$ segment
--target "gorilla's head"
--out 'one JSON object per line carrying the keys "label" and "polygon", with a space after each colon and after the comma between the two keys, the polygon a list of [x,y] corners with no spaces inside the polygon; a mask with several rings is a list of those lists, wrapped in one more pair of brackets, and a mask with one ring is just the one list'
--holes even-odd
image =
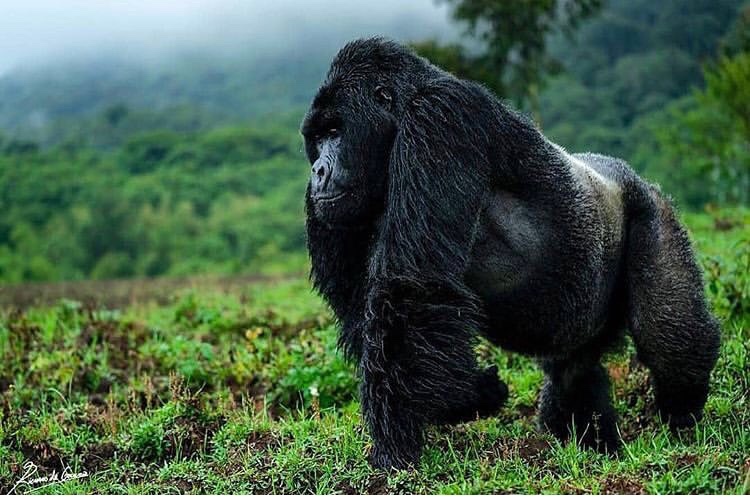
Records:
{"label": "gorilla's head", "polygon": [[377,38],[351,42],[341,49],[334,59],[325,81],[317,93],[304,119],[301,129],[308,158],[312,166],[308,190],[309,201],[317,218],[330,225],[351,225],[369,220],[382,213],[387,185],[389,159],[398,128],[404,105],[416,91],[419,81],[435,68],[396,43]]}

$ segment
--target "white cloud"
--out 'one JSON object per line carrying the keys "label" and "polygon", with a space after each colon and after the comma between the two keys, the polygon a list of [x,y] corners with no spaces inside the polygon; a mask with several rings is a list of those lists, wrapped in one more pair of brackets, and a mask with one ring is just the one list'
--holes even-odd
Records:
{"label": "white cloud", "polygon": [[93,53],[105,49],[112,49],[127,53],[159,55],[179,47],[235,50],[239,47],[288,48],[297,44],[322,43],[337,44],[354,37],[381,34],[398,38],[450,37],[456,30],[448,21],[447,6],[435,4],[432,0],[385,0],[362,2],[350,0],[273,0],[267,1],[231,0],[0,0],[0,72],[14,65],[22,65],[52,58]]}

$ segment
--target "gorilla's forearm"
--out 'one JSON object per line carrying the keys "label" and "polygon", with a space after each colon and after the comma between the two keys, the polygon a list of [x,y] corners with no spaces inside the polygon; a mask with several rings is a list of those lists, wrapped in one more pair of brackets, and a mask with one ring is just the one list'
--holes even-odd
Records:
{"label": "gorilla's forearm", "polygon": [[380,467],[404,467],[415,462],[421,449],[422,431],[425,425],[469,420],[496,413],[507,398],[507,387],[498,379],[495,367],[483,372],[478,366],[473,351],[476,340],[476,329],[482,326],[483,319],[480,304],[466,288],[455,288],[443,281],[412,281],[394,278],[380,283],[385,286],[373,288],[366,313],[368,326],[364,330],[363,352],[359,364],[363,410],[374,443],[373,462]]}

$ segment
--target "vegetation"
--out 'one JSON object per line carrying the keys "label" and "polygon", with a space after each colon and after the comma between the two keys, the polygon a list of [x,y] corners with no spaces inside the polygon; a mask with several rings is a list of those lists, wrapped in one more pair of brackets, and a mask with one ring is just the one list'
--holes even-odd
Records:
{"label": "vegetation", "polygon": [[306,261],[303,227],[303,195],[308,168],[300,152],[297,136],[284,121],[276,125],[217,128],[207,132],[182,134],[169,131],[156,131],[133,136],[116,153],[102,153],[91,149],[65,146],[43,151],[16,141],[8,141],[0,158],[0,281],[59,280],[209,273],[271,273],[304,271]]}
{"label": "vegetation", "polygon": [[750,135],[741,120],[746,119],[750,76],[746,61],[748,51],[747,34],[750,30],[750,4],[735,0],[650,2],[646,0],[612,0],[599,18],[580,27],[574,47],[552,44],[553,52],[562,60],[566,70],[550,81],[540,97],[541,121],[548,135],[571,150],[591,150],[625,158],[642,174],[660,183],[685,206],[696,209],[708,202],[747,202],[747,178],[750,173]]}
{"label": "vegetation", "polygon": [[0,77],[0,130],[14,138],[23,138],[47,147],[70,142],[99,149],[116,149],[135,133],[164,129],[182,133],[204,131],[217,126],[245,123],[250,119],[282,114],[307,105],[332,53],[325,46],[299,47],[292,53],[256,54],[239,46],[240,52],[230,56],[204,53],[177,54],[167,60],[144,60],[106,52],[95,58],[64,59],[53,63],[19,69]]}
{"label": "vegetation", "polygon": [[[106,56],[17,71],[0,77],[0,492],[122,493],[245,492],[493,493],[497,492],[750,493],[750,111],[750,4],[743,0],[599,0],[514,2],[450,0],[456,20],[468,26],[467,38],[447,47],[432,40],[415,44],[422,53],[456,73],[479,80],[532,113],[548,136],[573,152],[589,150],[620,156],[674,197],[695,237],[712,306],[722,321],[723,346],[704,420],[694,429],[672,435],[656,420],[646,372],[634,359],[632,346],[608,359],[626,449],[615,459],[564,445],[533,430],[533,411],[542,375],[532,361],[482,344],[476,349],[482,360],[496,364],[512,389],[510,403],[497,418],[431,430],[419,471],[387,473],[372,470],[365,461],[369,443],[359,416],[353,371],[335,352],[335,322],[302,276],[308,267],[303,228],[303,194],[309,169],[301,150],[297,125],[330,59],[330,47],[313,44],[299,52],[246,56],[179,55],[167,64]],[[19,483],[35,463],[37,477],[86,472],[84,477],[56,483]],[[80,281],[169,276],[135,281]]]}
{"label": "vegetation", "polygon": [[116,493],[275,493],[393,493],[599,492],[608,493],[748,493],[750,485],[750,211],[744,209],[687,216],[708,275],[707,291],[723,325],[723,346],[704,420],[694,428],[674,435],[654,419],[653,397],[645,369],[634,360],[632,346],[608,359],[625,448],[618,457],[609,457],[561,444],[535,431],[532,419],[542,376],[531,360],[481,344],[477,349],[483,361],[497,364],[511,391],[510,402],[498,417],[429,431],[427,450],[417,471],[388,473],[372,470],[367,463],[368,440],[359,415],[353,371],[335,351],[335,326],[325,305],[312,294],[305,279],[251,285],[226,293],[208,285],[178,290],[164,306],[146,301],[123,307],[100,305],[63,300],[50,307],[4,310],[0,321],[0,492],[10,491],[23,475],[26,460],[37,464],[37,479],[69,466],[68,474],[87,472],[84,477],[60,483],[19,484],[15,492]]}
{"label": "vegetation", "polygon": [[[12,73],[0,79],[0,282],[97,279],[142,276],[245,273],[288,274],[305,271],[302,200],[307,171],[297,129],[304,108],[324,72],[329,55],[311,45],[302,53],[257,55],[247,60],[229,57],[176,57],[172,64],[141,63],[111,57],[95,63],[80,61]],[[502,38],[506,21],[524,24],[517,8],[502,2],[451,1],[456,19],[476,28],[488,22],[494,30],[474,32],[487,51],[468,50],[469,43],[445,47],[429,41],[418,46],[425,54],[459,74],[479,79],[504,94],[525,100],[549,136],[572,151],[591,150],[627,158],[643,175],[659,183],[684,207],[700,211],[705,204],[746,205],[750,199],[750,41],[750,5],[740,9],[740,0],[694,1],[609,0],[598,12],[599,1],[566,2],[570,10],[560,11],[556,2],[533,2],[527,36],[513,35],[519,46]],[[530,56],[500,81],[497,66],[520,50]],[[522,88],[538,87],[536,97],[510,89],[518,75]],[[545,80],[541,60],[545,67],[555,65],[560,74]],[[572,23],[580,25],[575,41],[567,41]]]}
{"label": "vegetation", "polygon": [[540,85],[545,74],[560,71],[559,62],[548,53],[547,46],[549,35],[559,32],[570,33],[581,21],[595,13],[602,5],[602,0],[535,0],[523,2],[501,2],[490,0],[445,0],[451,7],[453,19],[465,25],[471,43],[481,46],[481,51],[464,43],[441,45],[433,39],[413,44],[418,52],[442,67],[465,78],[481,81],[498,94],[520,102],[527,100],[536,105]]}

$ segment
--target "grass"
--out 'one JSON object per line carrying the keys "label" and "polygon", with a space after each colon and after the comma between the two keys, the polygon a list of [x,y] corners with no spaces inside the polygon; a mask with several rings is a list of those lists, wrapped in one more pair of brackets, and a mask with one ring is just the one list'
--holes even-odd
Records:
{"label": "grass", "polygon": [[[414,471],[384,472],[370,469],[366,457],[370,444],[359,417],[354,373],[335,351],[335,325],[328,309],[310,290],[307,281],[299,278],[281,282],[255,282],[230,288],[191,285],[156,300],[96,306],[63,299],[52,305],[0,311],[0,493],[63,493],[575,493],[746,493],[750,492],[750,216],[747,210],[686,216],[707,273],[707,290],[723,326],[723,346],[704,420],[694,428],[674,435],[656,420],[646,371],[633,358],[632,346],[608,358],[625,450],[617,457],[608,457],[559,443],[534,429],[535,401],[542,377],[532,360],[481,344],[477,349],[482,361],[496,363],[512,391],[509,403],[497,417],[452,427],[430,429],[421,465]],[[30,468],[29,461],[36,465],[35,478],[83,472],[79,479],[16,484]]]}

